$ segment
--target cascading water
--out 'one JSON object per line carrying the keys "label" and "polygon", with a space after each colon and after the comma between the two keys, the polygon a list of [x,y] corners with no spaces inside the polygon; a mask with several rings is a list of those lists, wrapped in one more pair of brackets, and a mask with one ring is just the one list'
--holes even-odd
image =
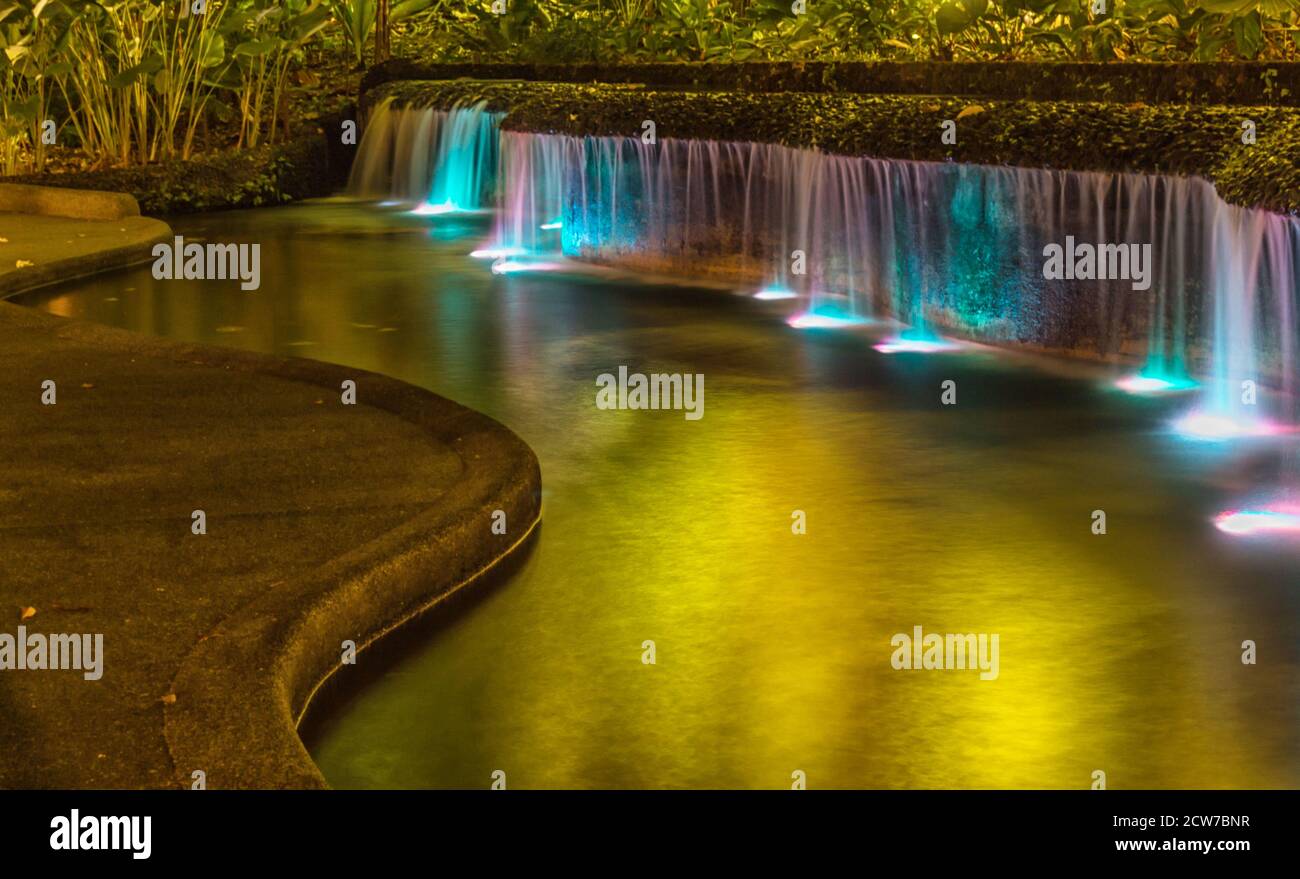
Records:
{"label": "cascading water", "polygon": [[558,250],[563,222],[566,157],[566,146],[572,139],[546,135],[530,135],[502,131],[500,138],[502,163],[502,192],[494,236],[494,249],[504,255],[533,254]]}
{"label": "cascading water", "polygon": [[491,207],[494,201],[498,160],[499,124],[503,114],[488,112],[485,103],[446,110],[396,108],[387,100],[372,110],[349,181],[348,192],[356,197],[416,204],[418,212],[435,213]]}
{"label": "cascading water", "polygon": [[[465,206],[490,188],[491,163],[499,154],[501,183],[494,241],[479,254],[505,258],[550,253],[644,270],[740,280],[763,288],[763,298],[797,298],[805,327],[891,316],[907,325],[904,338],[933,341],[940,330],[975,339],[1098,354],[1104,358],[1141,363],[1141,388],[1181,388],[1193,373],[1209,381],[1202,405],[1216,417],[1243,422],[1255,420],[1238,391],[1247,380],[1294,392],[1299,225],[1291,218],[1229,206],[1203,180],[1113,173],[1082,173],[846,157],[774,145],[665,139],[651,145],[634,138],[494,132],[500,117],[479,107],[442,111],[398,109],[383,104],[369,125],[353,175],[356,193]],[[1065,249],[1065,275],[1048,277],[1050,245]]]}

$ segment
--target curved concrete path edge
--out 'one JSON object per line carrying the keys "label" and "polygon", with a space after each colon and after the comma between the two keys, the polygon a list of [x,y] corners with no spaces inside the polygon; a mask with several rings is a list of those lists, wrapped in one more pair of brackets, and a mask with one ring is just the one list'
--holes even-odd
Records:
{"label": "curved concrete path edge", "polygon": [[[396,528],[258,596],[207,634],[183,661],[172,685],[176,700],[164,709],[164,731],[179,786],[190,787],[195,770],[204,771],[208,788],[328,788],[297,733],[297,726],[315,690],[340,667],[343,640],[353,640],[361,649],[430,608],[498,563],[527,540],[540,518],[541,476],[536,454],[513,432],[488,416],[391,377],[332,364],[175,342],[23,309],[22,319],[101,347],[139,350],[145,341],[156,356],[183,361],[200,349],[226,367],[316,385],[337,393],[344,378],[356,381],[359,401],[408,421],[452,448],[462,458],[462,478],[431,507]],[[125,245],[0,274],[0,301],[42,286],[148,261],[155,242],[170,239],[171,231],[162,221],[128,218],[141,224],[139,239]],[[496,510],[506,513],[507,535],[492,535],[491,521]]]}
{"label": "curved concrete path edge", "polygon": [[141,217],[129,217],[120,220],[106,221],[124,229],[129,240],[121,245],[89,251],[19,269],[0,272],[0,301],[47,286],[136,265],[153,260],[152,250],[156,244],[173,240],[170,226],[159,220]]}
{"label": "curved concrete path edge", "polygon": [[[248,367],[337,390],[345,377],[357,381],[358,399],[413,423],[453,449],[463,462],[462,478],[441,497],[438,504],[391,531],[332,560],[310,574],[267,591],[213,629],[184,660],[172,687],[177,700],[165,708],[165,732],[179,783],[190,787],[195,770],[204,772],[208,788],[323,788],[328,786],[295,730],[318,686],[340,668],[344,640],[352,640],[360,650],[435,605],[495,565],[525,541],[540,518],[541,470],[533,451],[508,429],[486,416],[424,390],[381,375],[312,361],[282,360],[271,369],[259,361]],[[493,535],[490,525],[497,509],[506,513],[507,535]]]}

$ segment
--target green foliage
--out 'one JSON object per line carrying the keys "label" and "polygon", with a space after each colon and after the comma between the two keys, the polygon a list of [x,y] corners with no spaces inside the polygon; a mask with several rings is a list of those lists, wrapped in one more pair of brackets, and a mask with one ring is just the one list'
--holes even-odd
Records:
{"label": "green foliage", "polygon": [[[1291,60],[1300,56],[1300,0],[508,0],[502,15],[488,0],[392,0],[390,18],[416,46],[420,60],[558,62],[922,59],[964,60],[1011,59],[1107,61],[1142,60]],[[333,46],[359,67],[374,36],[378,0],[0,0],[0,170],[9,173],[46,162],[41,126],[53,119],[60,143],[77,145],[95,163],[123,165],[189,157],[201,138],[248,148],[276,140],[288,121],[284,98],[290,70],[303,64],[309,47]]]}
{"label": "green foliage", "polygon": [[362,63],[364,49],[375,23],[377,4],[377,0],[334,0],[328,4],[335,20],[341,25],[345,39],[354,56],[356,63]]}
{"label": "green foliage", "polygon": [[1295,57],[1300,26],[1300,0],[1109,0],[1105,3],[1080,0],[945,0],[935,16],[939,38],[935,56],[963,58],[1033,58],[1104,61],[1125,60],[1218,60]]}
{"label": "green foliage", "polygon": [[487,0],[463,6],[445,6],[411,21],[412,30],[424,34],[443,60],[504,60],[569,62],[587,60],[744,60],[863,59],[1220,60],[1264,58],[1291,59],[1300,55],[1300,0],[1070,0],[808,0],[802,12],[795,15],[791,0],[513,0],[504,15],[494,15]]}
{"label": "green foliage", "polygon": [[276,121],[284,116],[282,99],[290,67],[301,59],[304,46],[330,22],[330,13],[321,0],[0,0],[0,162],[7,173],[44,164],[41,124],[55,117],[60,142],[79,145],[90,159],[102,165],[140,163],[191,156],[200,127],[230,127],[230,140],[240,146],[254,146],[264,138],[275,139]]}
{"label": "green foliage", "polygon": [[245,0],[225,16],[222,29],[234,45],[229,63],[223,67],[219,84],[237,97],[241,121],[238,145],[254,147],[262,140],[264,126],[269,140],[274,141],[277,121],[283,117],[282,99],[290,65],[306,43],[329,22],[329,10],[318,0]]}
{"label": "green foliage", "polygon": [[[356,64],[363,64],[365,47],[375,26],[378,4],[377,0],[330,0],[328,7],[334,19],[341,26],[343,36]],[[390,21],[398,22],[441,5],[442,0],[404,0],[392,4],[390,10]]]}

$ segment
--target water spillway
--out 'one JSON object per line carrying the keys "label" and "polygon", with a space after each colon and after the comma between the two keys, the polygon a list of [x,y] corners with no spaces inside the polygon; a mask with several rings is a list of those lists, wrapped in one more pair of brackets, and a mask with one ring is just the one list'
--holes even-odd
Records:
{"label": "water spillway", "polygon": [[479,209],[493,205],[497,157],[500,114],[487,112],[481,104],[444,110],[393,107],[389,101],[376,107],[359,146],[359,154],[349,177],[348,192],[359,197],[413,203],[426,212]]}
{"label": "water spillway", "polygon": [[[354,172],[355,194],[440,204],[494,204],[498,212],[489,255],[551,254],[660,273],[727,279],[791,301],[791,308],[818,326],[893,318],[917,341],[946,334],[1131,363],[1153,387],[1181,388],[1197,378],[1208,385],[1205,405],[1227,417],[1254,417],[1240,411],[1243,381],[1294,392],[1299,225],[1290,217],[1228,205],[1205,180],[1152,175],[1077,172],[877,159],[767,144],[500,131],[501,116],[477,106],[442,111],[382,106],[371,117]],[[479,198],[446,195],[445,176],[461,181],[468,154]]]}

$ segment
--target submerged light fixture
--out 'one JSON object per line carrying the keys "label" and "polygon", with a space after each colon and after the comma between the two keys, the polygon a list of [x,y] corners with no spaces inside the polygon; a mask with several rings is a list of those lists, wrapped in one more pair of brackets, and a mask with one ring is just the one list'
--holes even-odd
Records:
{"label": "submerged light fixture", "polygon": [[786,320],[789,326],[799,329],[833,329],[864,325],[870,323],[869,318],[831,306],[822,305],[793,315]]}
{"label": "submerged light fixture", "polygon": [[785,300],[797,298],[798,294],[793,291],[786,288],[776,287],[766,287],[753,294],[753,298],[766,301]]}
{"label": "submerged light fixture", "polygon": [[881,341],[872,347],[877,351],[884,354],[911,353],[931,354],[959,350],[962,346],[957,342],[937,337],[925,338],[914,338],[901,335]]}
{"label": "submerged light fixture", "polygon": [[524,272],[536,272],[555,271],[564,268],[563,264],[557,262],[539,261],[531,261],[507,258],[502,258],[495,261],[491,267],[492,274],[503,275]]}
{"label": "submerged light fixture", "polygon": [[452,201],[447,201],[439,204],[423,203],[410,211],[411,214],[422,216],[428,216],[439,215],[457,212],[460,210]]}
{"label": "submerged light fixture", "polygon": [[1163,378],[1140,373],[1121,378],[1114,382],[1115,387],[1128,393],[1139,395],[1172,393],[1195,389],[1198,385],[1195,381],[1185,378]]}
{"label": "submerged light fixture", "polygon": [[1174,421],[1172,427],[1177,434],[1184,438],[1192,440],[1217,442],[1243,438],[1272,436],[1286,432],[1287,428],[1263,418],[1244,418],[1202,409],[1195,409]]}
{"label": "submerged light fixture", "polygon": [[1279,504],[1260,507],[1225,511],[1217,516],[1214,521],[1215,527],[1222,532],[1235,536],[1287,535],[1300,536],[1300,505],[1292,504]]}
{"label": "submerged light fixture", "polygon": [[470,254],[470,258],[499,260],[521,255],[525,253],[524,249],[520,248],[502,247],[490,247],[473,250]]}

